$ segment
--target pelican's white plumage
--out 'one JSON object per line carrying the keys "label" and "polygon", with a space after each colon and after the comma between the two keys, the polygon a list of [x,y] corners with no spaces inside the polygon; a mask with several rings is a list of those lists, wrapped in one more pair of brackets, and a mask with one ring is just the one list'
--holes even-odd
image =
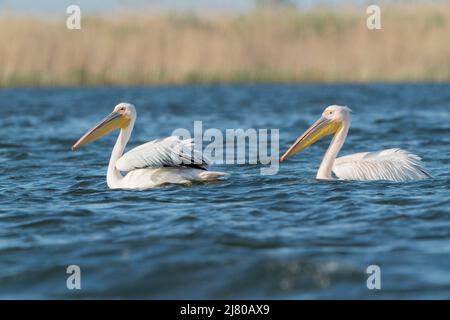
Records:
{"label": "pelican's white plumage", "polygon": [[320,139],[331,134],[335,134],[324,156],[317,173],[317,179],[332,179],[332,172],[338,179],[347,180],[385,180],[398,182],[412,180],[419,180],[431,177],[422,166],[421,157],[398,148],[372,152],[366,152],[358,153],[337,158],[337,155],[341,149],[345,141],[350,125],[350,109],[342,106],[329,106],[324,111],[321,118],[315,123],[301,136],[293,144],[280,159],[280,162],[304,149]]}
{"label": "pelican's white plumage", "polygon": [[333,168],[333,172],[338,179],[349,180],[386,180],[397,181],[418,180],[430,177],[423,169],[421,163],[421,157],[401,149],[395,148],[374,152],[366,152],[358,153],[337,158],[334,163]]}
{"label": "pelican's white plumage", "polygon": [[193,139],[188,139],[182,140],[175,136],[171,136],[166,138],[154,140],[141,145],[131,150],[126,153],[116,161],[116,168],[126,172],[138,169],[147,168],[176,167],[182,167],[187,164],[191,165],[197,164],[199,169],[205,169],[209,164],[209,160],[203,157],[201,152],[194,148]]}
{"label": "pelican's white plumage", "polygon": [[[137,115],[134,105],[126,103],[119,103],[111,114],[77,141],[72,148],[72,150],[94,141],[102,136],[115,129],[121,129],[112,152],[107,173],[107,186],[112,189],[145,189],[154,187],[164,184],[188,184],[194,181],[209,181],[216,180],[227,174],[220,172],[211,172],[206,170],[209,160],[202,158],[201,152],[195,149],[192,139],[182,140],[175,136],[159,140],[154,140],[137,147],[124,154],[123,153],[131,135]],[[121,174],[127,172],[125,176]]]}

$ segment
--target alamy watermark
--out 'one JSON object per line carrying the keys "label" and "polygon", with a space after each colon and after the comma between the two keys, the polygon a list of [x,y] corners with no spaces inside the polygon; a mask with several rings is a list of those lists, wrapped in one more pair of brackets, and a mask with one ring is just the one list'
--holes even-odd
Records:
{"label": "alamy watermark", "polygon": [[[71,4],[66,9],[66,13],[69,15],[66,20],[66,27],[70,30],[81,30],[81,9],[79,5]],[[381,10],[380,6],[376,5],[369,5],[366,9],[366,14],[369,15],[366,20],[366,25],[369,30],[381,30]]]}
{"label": "alamy watermark", "polygon": [[66,281],[66,285],[67,289],[72,290],[77,289],[75,290],[80,290],[81,288],[81,270],[79,266],[77,265],[69,265],[66,270],[66,273],[69,274],[69,275]]}
{"label": "alamy watermark", "polygon": [[203,121],[194,121],[193,132],[183,128],[178,128],[172,132],[172,136],[177,136],[183,139],[193,139],[194,153],[202,154],[202,157],[189,157],[188,161],[194,158],[193,162],[197,164],[202,164],[202,159],[207,159],[214,164],[259,164],[263,165],[260,169],[261,175],[273,175],[278,173],[279,167],[279,129],[256,129],[252,128],[244,129],[240,128],[234,129],[225,129],[224,133],[220,129],[214,128],[210,128],[203,130]]}
{"label": "alamy watermark", "polygon": [[[81,290],[81,268],[77,265],[69,265],[66,270],[66,273],[69,275],[66,281],[66,285],[67,289],[72,290]],[[366,268],[366,272],[369,276],[366,281],[366,285],[369,290],[381,290],[381,268],[377,265],[370,265]]]}
{"label": "alamy watermark", "polygon": [[66,27],[70,30],[80,30],[81,28],[81,8],[77,5],[71,5],[67,7],[66,12],[69,15],[66,20]]}
{"label": "alamy watermark", "polygon": [[367,7],[366,12],[369,16],[368,16],[366,21],[366,25],[369,30],[380,30],[381,28],[381,8],[377,5],[371,5]]}
{"label": "alamy watermark", "polygon": [[367,267],[366,272],[366,273],[370,275],[367,279],[366,284],[366,285],[369,290],[373,290],[375,289],[380,290],[381,288],[381,270],[379,266],[377,265],[371,265]]}

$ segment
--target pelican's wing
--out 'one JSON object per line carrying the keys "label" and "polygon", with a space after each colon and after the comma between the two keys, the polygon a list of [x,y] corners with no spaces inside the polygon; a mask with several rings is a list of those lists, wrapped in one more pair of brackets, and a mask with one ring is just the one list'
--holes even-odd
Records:
{"label": "pelican's wing", "polygon": [[388,149],[383,151],[359,153],[337,158],[333,167],[333,171],[339,179],[348,180],[379,180],[402,181],[424,179],[431,177],[423,168],[420,157],[400,149]]}
{"label": "pelican's wing", "polygon": [[158,140],[154,140],[139,146],[129,151],[116,161],[116,168],[121,171],[131,171],[136,169],[149,168],[174,167],[189,167],[206,170],[209,160],[203,157],[201,152],[194,147],[193,139],[182,140],[175,136],[171,136],[167,138]]}

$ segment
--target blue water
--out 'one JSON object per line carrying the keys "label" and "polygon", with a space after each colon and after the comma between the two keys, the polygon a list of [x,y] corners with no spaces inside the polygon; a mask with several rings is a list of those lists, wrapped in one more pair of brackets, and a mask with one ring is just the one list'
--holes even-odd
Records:
{"label": "blue water", "polygon": [[[450,298],[450,84],[436,85],[281,85],[26,89],[0,89],[0,298],[286,298],[291,299],[334,298]],[[330,104],[347,105],[353,109],[350,133],[341,154],[400,147],[421,155],[425,166],[434,178],[426,181],[399,183],[379,182],[315,181],[315,173],[329,140],[318,143],[282,165],[277,175],[261,177],[258,165],[219,165],[212,169],[231,173],[228,178],[218,183],[170,186],[140,192],[108,190],[105,181],[106,168],[116,135],[111,135],[73,153],[69,148],[84,132],[110,112],[119,101],[133,102],[137,106],[138,118],[130,143],[134,146],[155,138],[168,136],[176,128],[192,128],[194,120],[202,120],[204,128],[280,128],[280,151],[284,151]],[[68,290],[66,268],[74,263],[81,268],[81,290]],[[366,285],[368,265],[378,265],[381,270],[381,290],[369,290]]]}

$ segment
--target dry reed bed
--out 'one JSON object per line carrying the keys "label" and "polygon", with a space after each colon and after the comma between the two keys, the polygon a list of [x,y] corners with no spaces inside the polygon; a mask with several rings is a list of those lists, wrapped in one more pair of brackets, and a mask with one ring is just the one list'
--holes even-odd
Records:
{"label": "dry reed bed", "polygon": [[65,15],[58,20],[9,14],[0,16],[0,86],[43,85],[142,84],[212,82],[356,82],[379,81],[449,81],[450,74],[450,6],[385,7],[382,12],[382,30],[371,31],[366,28],[364,9],[347,8],[334,11],[330,9],[314,9],[306,11],[256,11],[240,14],[148,13],[127,13],[83,17],[81,31],[71,31],[65,28]]}

